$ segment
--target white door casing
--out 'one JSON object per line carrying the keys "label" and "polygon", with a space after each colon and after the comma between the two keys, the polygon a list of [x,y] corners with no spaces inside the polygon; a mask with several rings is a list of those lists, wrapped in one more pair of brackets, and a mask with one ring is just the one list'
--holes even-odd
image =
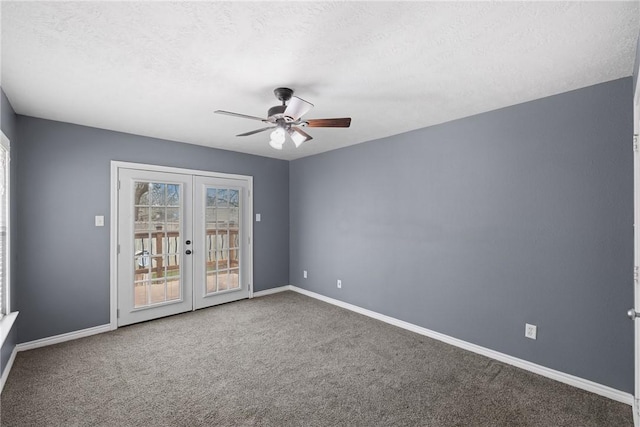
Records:
{"label": "white door casing", "polygon": [[[633,148],[634,170],[634,282],[634,304],[633,308],[636,312],[640,312],[640,137],[638,136],[640,133],[640,84],[638,84],[634,96],[634,127]],[[640,427],[640,318],[634,318],[634,326],[635,344],[634,349],[635,383],[633,413],[635,427]]]}

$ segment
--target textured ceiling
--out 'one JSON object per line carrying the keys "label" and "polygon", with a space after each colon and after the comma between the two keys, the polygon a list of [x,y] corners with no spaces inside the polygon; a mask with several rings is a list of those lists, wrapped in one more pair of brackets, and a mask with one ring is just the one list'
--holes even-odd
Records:
{"label": "textured ceiling", "polygon": [[[295,2],[1,2],[2,46],[1,85],[17,113],[26,115],[284,159],[294,159],[427,126],[631,75],[640,20],[637,2]],[[260,122],[213,114],[216,108],[264,117],[268,108],[278,104],[272,90],[285,85],[316,106],[305,118],[352,117],[351,129],[306,129],[315,138],[296,150],[289,142],[281,152],[268,147],[268,132],[241,138],[233,135],[262,127]]]}

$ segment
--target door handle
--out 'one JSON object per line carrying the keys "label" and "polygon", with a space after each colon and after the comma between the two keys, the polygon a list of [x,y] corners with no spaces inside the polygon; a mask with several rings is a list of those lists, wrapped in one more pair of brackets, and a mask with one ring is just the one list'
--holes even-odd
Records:
{"label": "door handle", "polygon": [[633,308],[631,309],[629,309],[627,313],[628,317],[632,320],[637,319],[635,318],[640,318],[640,313],[635,311]]}
{"label": "door handle", "polygon": [[188,255],[192,254],[192,251],[188,249],[185,253]]}

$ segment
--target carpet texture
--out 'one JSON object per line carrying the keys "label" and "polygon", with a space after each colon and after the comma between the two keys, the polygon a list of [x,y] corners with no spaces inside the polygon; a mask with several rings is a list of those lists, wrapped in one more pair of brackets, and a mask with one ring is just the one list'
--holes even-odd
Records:
{"label": "carpet texture", "polygon": [[369,318],[295,293],[288,292],[232,303],[126,327],[110,332],[18,354],[1,397],[1,426],[227,426],[244,425],[281,426],[633,426],[631,407]]}

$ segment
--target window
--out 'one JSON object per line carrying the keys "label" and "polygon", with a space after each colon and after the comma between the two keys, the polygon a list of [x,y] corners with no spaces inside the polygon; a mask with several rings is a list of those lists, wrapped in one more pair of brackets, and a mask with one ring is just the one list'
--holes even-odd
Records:
{"label": "window", "polygon": [[9,266],[10,262],[9,257],[9,200],[10,182],[9,178],[10,146],[9,141],[4,133],[0,133],[0,318],[9,313]]}

